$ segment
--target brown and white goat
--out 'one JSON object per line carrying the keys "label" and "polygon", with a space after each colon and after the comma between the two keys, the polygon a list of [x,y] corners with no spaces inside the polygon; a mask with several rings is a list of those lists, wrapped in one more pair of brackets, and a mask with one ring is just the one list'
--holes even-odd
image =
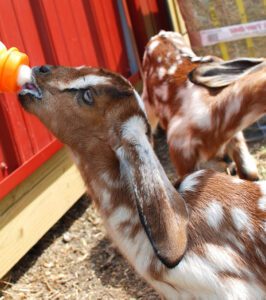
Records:
{"label": "brown and white goat", "polygon": [[151,132],[145,114],[142,101],[130,83],[121,76],[102,69],[84,67],[79,69],[63,67],[42,66],[33,68],[32,82],[25,85],[20,93],[19,98],[24,108],[35,115],[64,143],[71,149],[92,198],[95,202],[110,236],[123,254],[134,267],[138,273],[166,299],[266,299],[266,182],[255,183],[241,180],[209,170],[201,170],[187,177],[181,184],[178,191],[172,186],[154,152],[150,142]]}
{"label": "brown and white goat", "polygon": [[187,45],[179,33],[161,31],[158,35],[154,36],[147,45],[143,61],[144,85],[143,98],[151,125],[154,129],[159,121],[161,125],[167,132],[170,155],[180,178],[194,171],[202,163],[217,156],[228,154],[235,163],[240,178],[251,180],[258,180],[258,173],[255,161],[249,152],[241,130],[245,128],[266,113],[266,61],[262,59],[237,59],[226,62],[216,57],[197,57]]}

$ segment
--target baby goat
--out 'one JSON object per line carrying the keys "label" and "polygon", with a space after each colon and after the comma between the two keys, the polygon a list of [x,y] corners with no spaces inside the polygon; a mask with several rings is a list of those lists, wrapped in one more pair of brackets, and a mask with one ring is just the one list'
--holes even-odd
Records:
{"label": "baby goat", "polygon": [[110,236],[123,254],[140,274],[166,299],[265,299],[266,295],[266,233],[266,182],[255,183],[241,180],[209,170],[201,170],[187,177],[181,184],[178,192],[170,183],[150,144],[151,131],[146,118],[142,101],[130,83],[121,76],[103,69],[91,68],[75,68],[43,66],[33,68],[32,82],[25,85],[20,93],[19,98],[24,108],[35,115],[64,143],[69,146],[86,184],[90,195],[95,202]]}
{"label": "baby goat", "polygon": [[225,62],[218,58],[209,56],[200,58],[195,55],[178,33],[161,31],[158,35],[152,38],[146,48],[143,61],[144,82],[143,99],[147,110],[148,118],[153,128],[157,126],[158,120],[167,133],[170,155],[180,178],[189,173],[193,172],[201,163],[217,156],[229,155],[236,164],[237,170],[240,178],[251,180],[258,180],[258,173],[255,161],[249,152],[241,131],[262,116],[266,111],[266,64],[264,59],[237,59]]}

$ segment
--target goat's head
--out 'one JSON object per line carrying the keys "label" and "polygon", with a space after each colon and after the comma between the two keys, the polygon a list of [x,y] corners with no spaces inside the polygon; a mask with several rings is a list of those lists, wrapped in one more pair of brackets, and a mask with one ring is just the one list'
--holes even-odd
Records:
{"label": "goat's head", "polygon": [[[103,69],[84,67],[74,68],[66,67],[42,66],[33,68],[32,82],[24,85],[19,95],[19,99],[26,110],[34,114],[63,142],[73,148],[75,148],[89,138],[92,143],[99,139],[103,141],[110,141],[119,143],[119,130],[121,123],[132,115],[140,115],[144,117],[144,111],[139,104],[136,92],[128,81],[119,75]],[[120,109],[116,109],[119,105]]]}
{"label": "goat's head", "polygon": [[[20,100],[25,109],[34,114],[63,142],[82,156],[92,161],[96,160],[98,165],[105,158],[101,148],[108,149],[107,160],[109,165],[115,162],[119,169],[125,182],[125,186],[130,189],[138,211],[141,222],[156,253],[163,263],[170,267],[174,267],[185,253],[187,242],[187,222],[188,218],[186,206],[183,199],[172,186],[157,159],[150,144],[151,131],[146,118],[143,103],[129,82],[121,76],[106,70],[86,67],[75,68],[43,66],[34,68],[32,82],[25,85],[19,95]],[[95,145],[97,149],[89,152]]]}

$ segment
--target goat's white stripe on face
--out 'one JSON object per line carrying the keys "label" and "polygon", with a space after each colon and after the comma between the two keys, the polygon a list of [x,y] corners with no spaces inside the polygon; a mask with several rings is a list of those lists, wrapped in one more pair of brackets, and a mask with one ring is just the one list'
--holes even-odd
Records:
{"label": "goat's white stripe on face", "polygon": [[86,88],[90,86],[101,85],[109,84],[110,82],[110,78],[103,76],[94,75],[90,74],[91,75],[88,75],[80,77],[77,79],[67,82],[60,81],[52,82],[51,85],[61,90],[70,89],[79,89]]}

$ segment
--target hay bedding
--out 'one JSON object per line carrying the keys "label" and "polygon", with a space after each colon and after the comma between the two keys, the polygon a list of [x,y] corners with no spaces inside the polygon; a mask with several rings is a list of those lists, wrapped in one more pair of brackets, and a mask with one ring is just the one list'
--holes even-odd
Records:
{"label": "hay bedding", "polygon": [[159,299],[155,293],[141,281],[120,255],[116,251],[106,237],[99,217],[93,205],[87,197],[82,197],[70,210],[40,241],[12,270],[6,279],[6,286],[2,292],[1,300],[18,299],[67,299],[92,300],[101,299],[105,300],[110,299],[148,299],[152,300]]}
{"label": "hay bedding", "polygon": [[[192,42],[193,48],[198,55],[209,55],[210,53],[213,55],[222,56],[221,47],[217,44],[213,46],[198,47],[198,31],[209,29],[220,27],[265,20],[266,10],[266,2],[261,0],[253,0],[255,1],[245,0],[239,1],[244,9],[244,13],[239,7],[236,0],[189,0],[185,1],[179,0],[179,4],[183,15],[188,33]],[[260,37],[255,37],[251,38],[251,44],[248,45],[246,39],[239,40],[225,43],[230,58],[251,56],[258,57],[264,57],[265,55],[266,36],[262,36]]]}
{"label": "hay bedding", "polygon": [[[67,213],[11,271],[4,280],[0,281],[2,288],[0,300],[19,299],[51,299],[88,300],[131,299],[160,300],[159,296],[139,278],[128,264],[118,253],[107,238],[99,216],[90,200],[84,196]],[[169,160],[163,133],[159,131],[155,141],[156,150],[171,180],[175,180],[174,170]],[[266,147],[260,144],[256,144],[252,146],[256,157],[259,161],[260,172],[266,179]]]}

